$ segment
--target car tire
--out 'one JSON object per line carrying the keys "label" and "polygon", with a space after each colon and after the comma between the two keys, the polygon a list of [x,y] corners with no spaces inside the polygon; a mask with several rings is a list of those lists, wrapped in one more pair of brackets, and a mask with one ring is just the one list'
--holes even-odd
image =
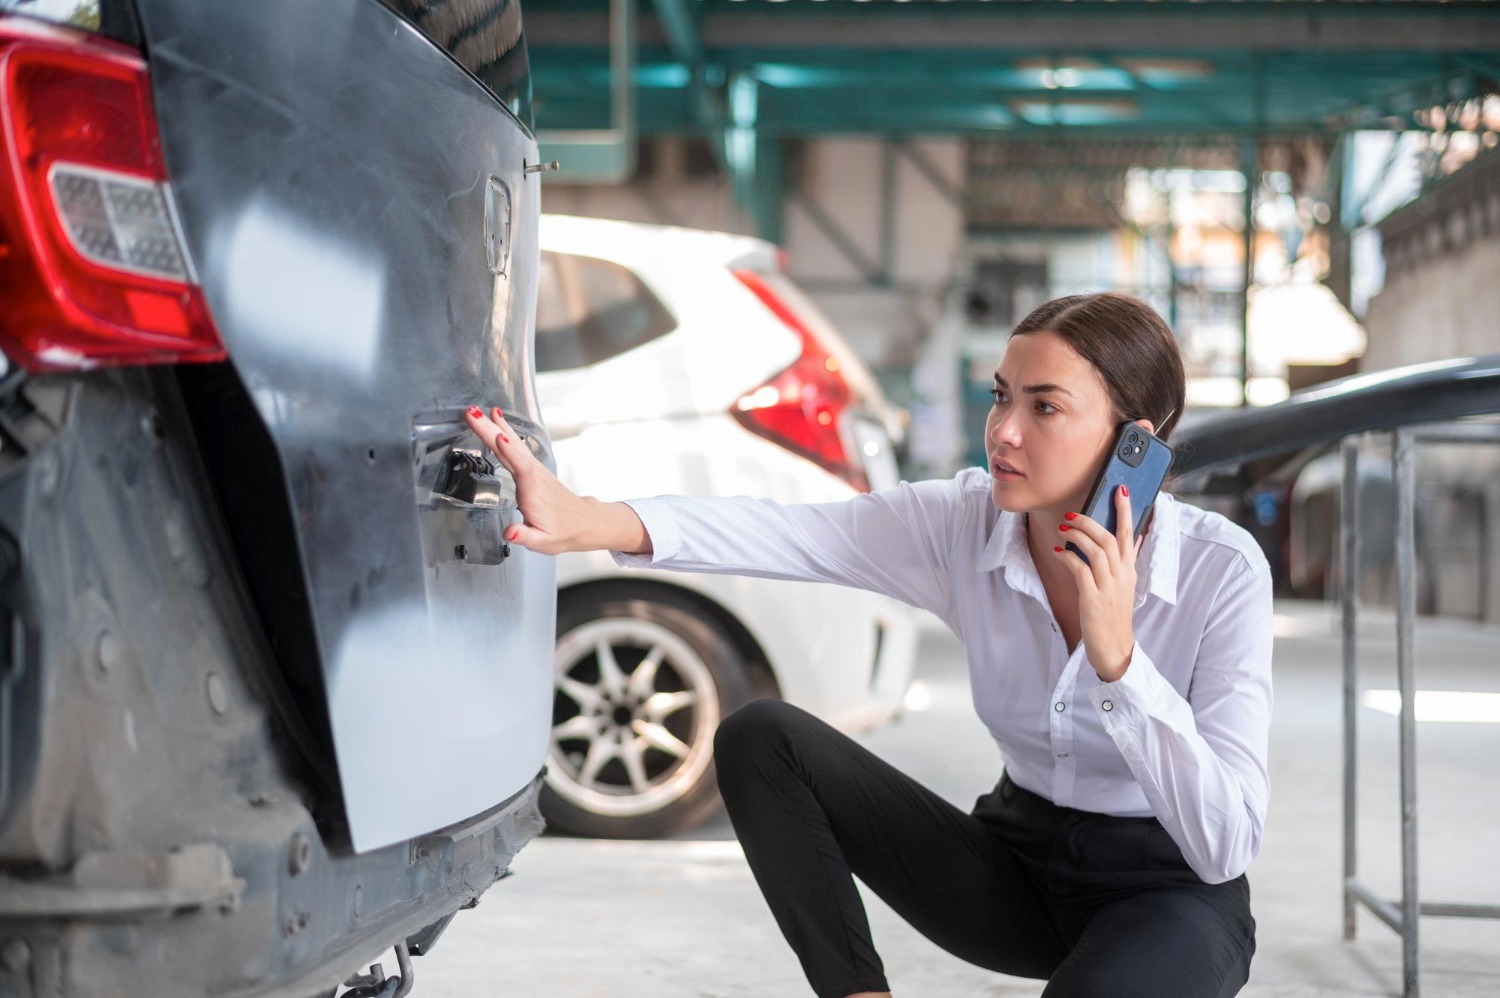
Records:
{"label": "car tire", "polygon": [[573,835],[608,838],[658,838],[692,827],[720,809],[712,756],[712,739],[720,719],[751,697],[746,660],[723,630],[687,598],[663,589],[610,585],[560,599],[555,654],[556,686],[552,735],[540,806],[551,830]]}

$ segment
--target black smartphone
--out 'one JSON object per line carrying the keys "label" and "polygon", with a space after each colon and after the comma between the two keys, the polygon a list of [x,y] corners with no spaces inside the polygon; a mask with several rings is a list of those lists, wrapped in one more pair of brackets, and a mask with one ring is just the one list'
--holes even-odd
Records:
{"label": "black smartphone", "polygon": [[[1089,492],[1081,512],[1102,525],[1112,534],[1116,532],[1118,521],[1114,499],[1116,490],[1121,485],[1128,487],[1136,537],[1146,523],[1154,502],[1172,463],[1173,453],[1170,445],[1134,422],[1128,422],[1122,425],[1114,443]],[[1088,558],[1070,541],[1065,547],[1088,563]]]}

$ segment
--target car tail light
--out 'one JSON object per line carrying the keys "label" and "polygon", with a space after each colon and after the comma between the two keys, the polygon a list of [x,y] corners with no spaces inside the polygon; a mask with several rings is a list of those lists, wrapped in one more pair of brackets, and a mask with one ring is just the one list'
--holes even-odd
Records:
{"label": "car tail light", "polygon": [[0,340],[12,360],[34,371],[117,365],[223,360],[225,354],[181,238],[163,162],[145,63],[134,50],[91,36],[14,19],[0,19],[0,289]]}
{"label": "car tail light", "polygon": [[762,385],[740,397],[731,411],[735,418],[753,432],[811,460],[861,491],[870,491],[869,483],[846,443],[842,415],[853,399],[839,360],[819,343],[818,339],[796,313],[757,272],[737,269],[733,275],[801,339],[802,353],[793,364]]}

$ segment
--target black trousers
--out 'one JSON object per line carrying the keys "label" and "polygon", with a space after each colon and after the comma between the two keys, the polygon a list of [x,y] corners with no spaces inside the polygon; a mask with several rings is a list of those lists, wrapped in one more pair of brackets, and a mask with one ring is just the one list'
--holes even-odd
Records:
{"label": "black trousers", "polygon": [[745,855],[776,920],[819,998],[889,990],[853,878],[857,877],[922,934],[964,961],[1001,973],[1048,980],[1044,998],[1229,998],[1245,984],[1255,946],[1247,880],[1206,885],[1188,867],[1175,843],[1154,818],[1118,818],[1056,806],[1004,779],[966,814],[813,716],[778,700],[756,700],[725,717],[714,740],[719,786]]}

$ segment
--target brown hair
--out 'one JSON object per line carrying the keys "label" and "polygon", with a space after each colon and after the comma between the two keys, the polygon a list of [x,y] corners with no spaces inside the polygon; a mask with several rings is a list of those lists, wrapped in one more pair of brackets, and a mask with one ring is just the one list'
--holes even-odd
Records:
{"label": "brown hair", "polygon": [[1108,292],[1067,296],[1044,303],[1024,318],[1013,331],[1013,336],[1046,331],[1058,335],[1095,368],[1104,383],[1119,421],[1151,419],[1157,436],[1165,440],[1181,418],[1185,401],[1185,374],[1179,348],[1171,329],[1158,313],[1145,302],[1131,296]]}

